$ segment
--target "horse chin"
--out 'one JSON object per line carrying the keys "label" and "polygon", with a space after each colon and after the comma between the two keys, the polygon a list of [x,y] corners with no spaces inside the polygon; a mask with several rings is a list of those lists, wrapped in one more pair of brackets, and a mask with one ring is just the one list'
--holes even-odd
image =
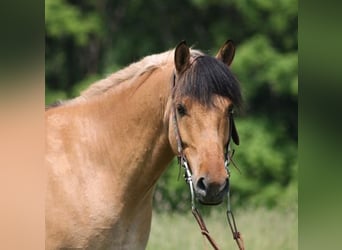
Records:
{"label": "horse chin", "polygon": [[198,198],[199,203],[203,205],[210,206],[214,206],[218,205],[222,203],[223,199],[219,200],[212,201],[204,200],[200,198]]}

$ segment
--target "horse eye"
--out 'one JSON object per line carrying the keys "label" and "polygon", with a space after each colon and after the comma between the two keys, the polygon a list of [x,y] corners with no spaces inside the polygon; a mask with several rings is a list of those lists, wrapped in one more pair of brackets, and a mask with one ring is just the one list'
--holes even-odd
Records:
{"label": "horse eye", "polygon": [[187,114],[187,111],[184,105],[180,104],[178,104],[177,107],[177,111],[178,113],[181,117]]}

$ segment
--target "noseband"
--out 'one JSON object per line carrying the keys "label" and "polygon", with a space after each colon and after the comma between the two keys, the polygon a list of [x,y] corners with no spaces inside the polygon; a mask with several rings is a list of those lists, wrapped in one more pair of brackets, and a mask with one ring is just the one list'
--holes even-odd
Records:
{"label": "noseband", "polygon": [[[178,156],[177,154],[178,162],[179,166],[184,168],[184,177],[186,182],[189,186],[190,191],[191,195],[191,204],[192,212],[201,230],[202,235],[207,238],[210,243],[214,249],[219,250],[218,245],[210,235],[209,232],[199,211],[196,207],[195,199],[194,188],[191,171],[185,154],[183,150],[183,144],[179,130],[177,117],[176,112],[175,104],[172,102],[172,117],[175,134],[175,139],[176,137]],[[234,150],[231,150],[230,147],[231,139],[237,145],[239,145],[239,137],[236,128],[233,115],[233,111],[230,111],[228,119],[229,119],[229,132],[228,141],[225,147],[225,162],[224,164],[227,171],[228,176],[230,176],[230,171],[229,167],[230,163],[234,154]],[[233,237],[237,244],[240,250],[244,250],[244,244],[240,233],[237,229],[235,220],[230,204],[230,191],[228,187],[227,200],[227,213],[226,211],[227,218]],[[173,74],[172,88],[175,88],[176,74]]]}

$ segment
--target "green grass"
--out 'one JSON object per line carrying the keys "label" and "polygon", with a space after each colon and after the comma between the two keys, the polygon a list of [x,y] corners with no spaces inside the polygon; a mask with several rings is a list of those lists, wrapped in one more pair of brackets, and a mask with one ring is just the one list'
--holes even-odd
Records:
{"label": "green grass", "polygon": [[[245,244],[246,250],[297,250],[298,232],[297,213],[297,209],[276,209],[270,210],[262,208],[238,210],[234,213],[238,229],[242,234]],[[154,213],[153,216],[151,232],[147,250],[191,250],[212,249],[202,236],[195,220],[192,215],[190,210],[186,215],[178,214]],[[220,247],[220,249],[238,249],[236,243],[233,239],[225,216],[225,212],[216,210],[210,215],[203,216],[207,226],[208,230]]]}

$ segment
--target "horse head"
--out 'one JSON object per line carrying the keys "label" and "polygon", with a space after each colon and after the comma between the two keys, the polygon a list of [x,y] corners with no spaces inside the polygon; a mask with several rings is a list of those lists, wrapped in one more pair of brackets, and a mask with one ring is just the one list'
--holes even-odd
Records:
{"label": "horse head", "polygon": [[238,82],[231,72],[229,67],[234,57],[235,49],[232,41],[228,40],[221,48],[215,58],[203,54],[193,53],[183,41],[175,48],[174,61],[175,68],[172,86],[172,109],[169,121],[169,139],[173,151],[181,157],[185,158],[189,166],[194,190],[197,199],[203,204],[214,205],[221,203],[229,188],[229,172],[226,168],[225,164],[227,160],[230,138],[238,145],[238,137],[232,117],[233,108],[239,108],[242,102],[241,94]]}

